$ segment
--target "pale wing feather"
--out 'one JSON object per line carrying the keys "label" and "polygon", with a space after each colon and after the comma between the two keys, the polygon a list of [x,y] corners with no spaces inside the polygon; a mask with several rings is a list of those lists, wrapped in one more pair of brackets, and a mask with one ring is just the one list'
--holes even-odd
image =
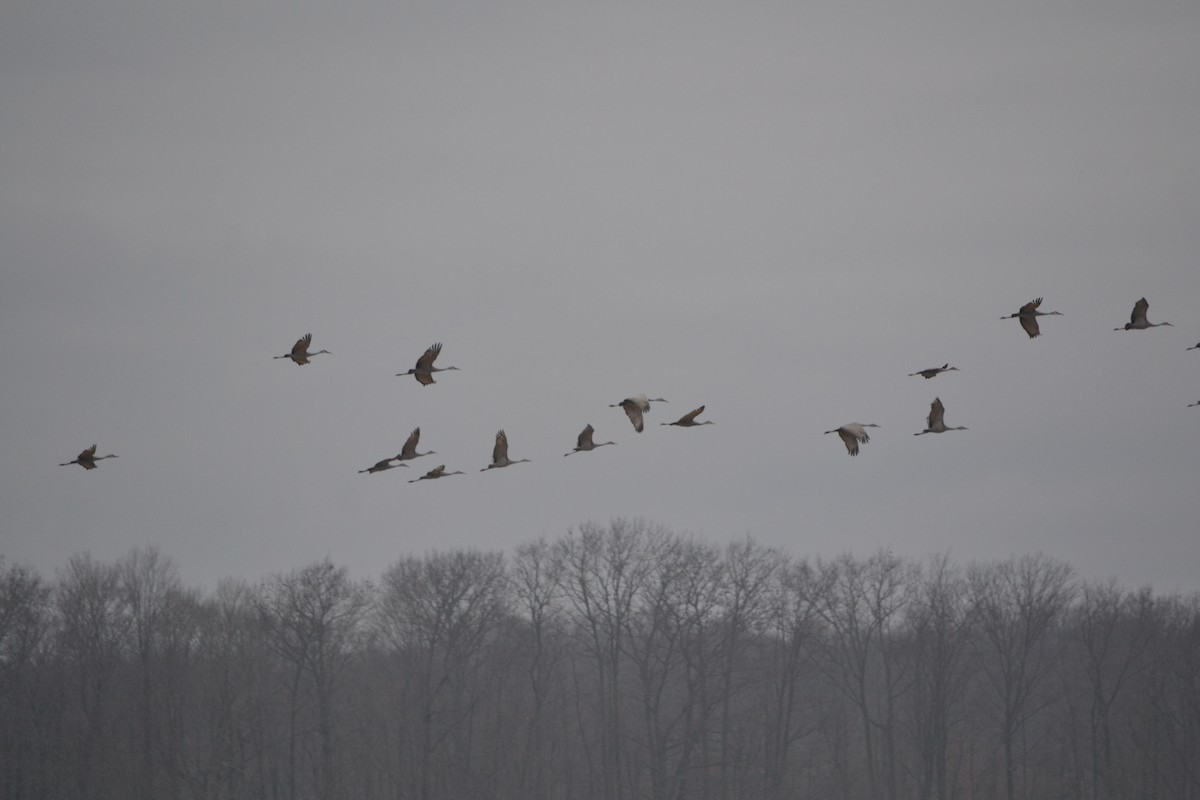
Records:
{"label": "pale wing feather", "polygon": [[1145,322],[1147,317],[1148,307],[1148,301],[1143,297],[1136,302],[1131,315],[1131,324],[1137,325],[1140,322]]}
{"label": "pale wing feather", "polygon": [[932,429],[942,424],[944,415],[944,406],[940,398],[936,398],[931,405],[930,412],[927,419],[927,428]]}
{"label": "pale wing feather", "polygon": [[577,441],[577,449],[582,449],[593,445],[592,439],[594,431],[593,427],[589,423],[578,436]]}
{"label": "pale wing feather", "polygon": [[493,463],[500,463],[507,460],[508,442],[504,431],[500,430],[496,435],[492,459]]}
{"label": "pale wing feather", "polygon": [[622,404],[627,415],[631,421],[635,429],[639,433],[643,431],[644,425],[642,408],[633,403],[628,401]]}
{"label": "pale wing feather", "polygon": [[401,457],[410,458],[415,456],[420,436],[420,428],[416,427],[410,434],[402,448]]}

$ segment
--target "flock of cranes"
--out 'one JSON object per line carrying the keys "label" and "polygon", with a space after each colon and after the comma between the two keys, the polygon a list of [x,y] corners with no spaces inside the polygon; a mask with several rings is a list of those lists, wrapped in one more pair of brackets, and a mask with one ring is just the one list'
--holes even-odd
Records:
{"label": "flock of cranes", "polygon": [[[426,349],[413,368],[395,375],[399,377],[413,376],[423,387],[436,383],[433,375],[438,372],[458,370],[455,366],[438,367],[434,365],[443,346],[437,341]],[[436,451],[417,452],[421,432],[419,427],[412,431],[399,453],[358,472],[372,474],[399,467],[408,467],[407,461],[434,454]],[[637,433],[644,432],[644,415],[650,411],[651,403],[666,403],[664,398],[651,398],[638,393],[608,407],[623,409]],[[1041,335],[1037,316],[1063,315],[1058,311],[1041,311],[1042,297],[1025,304],[1016,312],[1000,319],[1016,319],[1030,339]],[[823,433],[838,433],[850,456],[858,456],[861,446],[871,441],[865,428],[880,428],[878,424],[851,422]],[[508,453],[509,442],[504,429],[495,434],[491,462],[481,472],[531,461],[526,458],[510,459]],[[940,398],[935,396],[926,419],[926,427],[914,436],[969,429],[963,426],[946,426],[944,419],[945,408]],[[311,352],[312,334],[308,333],[295,342],[290,352],[273,358],[288,359],[303,367],[316,355],[333,353],[324,349]],[[1147,318],[1148,302],[1144,296],[1135,303],[1129,322],[1115,330],[1141,330],[1161,326],[1172,326],[1169,322],[1150,323]],[[117,457],[116,453],[96,456],[97,445],[93,444],[74,459],[59,466],[77,464],[87,470],[97,469],[97,461]],[[566,456],[617,443],[612,441],[593,442],[594,428],[589,424],[578,434],[576,446]],[[709,420],[698,422],[696,418],[706,410],[702,405],[672,422],[659,423],[664,426],[693,427],[715,424]],[[941,366],[909,373],[909,377],[920,376],[927,380],[945,372],[959,370],[947,362]],[[444,463],[411,481],[430,480],[466,473],[460,471],[447,472]],[[1186,350],[1200,349],[1198,343]],[[1200,400],[1187,406],[1200,406]]]}
{"label": "flock of cranes", "polygon": [[[1040,311],[1043,298],[1039,297],[1019,307],[1018,312],[999,318],[1003,320],[1016,318],[1029,338],[1038,337],[1041,333],[1037,317],[1063,314],[1058,311]],[[873,423],[855,423],[846,424],[823,433],[837,433],[843,441],[850,456],[858,456],[861,446],[871,441],[865,428],[879,426]],[[928,414],[926,428],[915,435],[961,430],[969,430],[964,426],[946,426],[944,419],[945,407],[939,396],[934,398]],[[1135,303],[1129,323],[1113,330],[1140,330],[1160,326],[1171,326],[1169,322],[1152,323],[1147,320],[1148,302],[1144,296]],[[920,376],[927,380],[945,372],[959,370],[947,363],[941,366],[925,369],[910,373],[909,377]],[[1200,349],[1199,344],[1186,350]],[[1187,407],[1200,406],[1199,401]]]}

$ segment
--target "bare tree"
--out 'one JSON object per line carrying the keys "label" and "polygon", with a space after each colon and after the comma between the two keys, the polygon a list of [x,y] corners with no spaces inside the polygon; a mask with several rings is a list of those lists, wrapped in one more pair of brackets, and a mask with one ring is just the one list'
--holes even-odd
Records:
{"label": "bare tree", "polygon": [[131,796],[145,800],[162,796],[161,788],[156,785],[156,744],[164,733],[156,716],[156,672],[161,623],[171,596],[180,592],[178,572],[173,562],[161,556],[157,548],[151,547],[144,550],[135,549],[116,566],[120,592],[128,618],[137,672],[137,712],[140,741],[139,771]]}
{"label": "bare tree", "polygon": [[[1026,749],[1018,741],[1030,719],[1054,701],[1051,696],[1041,697],[1038,692],[1060,659],[1063,646],[1055,628],[1072,597],[1071,568],[1040,554],[969,569],[969,580],[979,634],[975,639],[980,665],[990,687],[993,701],[998,707],[1005,782],[1005,798],[1012,800],[1017,796],[1016,772],[1024,763]],[[1021,795],[1026,795],[1023,781]]]}
{"label": "bare tree", "polygon": [[913,639],[914,683],[912,724],[918,760],[917,782],[919,800],[950,800],[952,787],[949,771],[951,737],[956,717],[955,711],[962,702],[970,675],[968,658],[973,619],[966,581],[950,563],[948,553],[931,557],[911,609],[910,621]]}
{"label": "bare tree", "polygon": [[334,698],[339,676],[370,598],[366,590],[349,579],[346,571],[326,559],[303,568],[272,577],[262,586],[257,600],[260,616],[274,647],[290,668],[287,684],[289,704],[288,777],[289,796],[295,798],[299,764],[297,756],[301,694],[307,675],[316,705],[316,721],[319,755],[312,767],[318,800],[331,800],[339,796],[339,784],[336,772]]}
{"label": "bare tree", "polygon": [[720,693],[721,703],[718,798],[726,800],[731,796],[731,773],[736,764],[746,764],[747,760],[734,754],[734,728],[733,711],[738,694],[753,689],[750,673],[745,669],[747,647],[763,630],[768,612],[768,598],[774,574],[782,558],[778,551],[757,545],[751,538],[726,547],[721,565],[724,591],[721,604],[723,610],[720,641],[721,680]]}
{"label": "bare tree", "polygon": [[[529,800],[541,800],[549,795],[547,760],[554,751],[554,741],[548,734],[547,704],[555,682],[555,675],[562,662],[563,650],[560,607],[561,591],[558,570],[560,563],[554,559],[550,544],[544,538],[518,547],[513,563],[511,582],[513,595],[519,610],[527,618],[527,679],[532,702],[526,729],[525,745],[520,767],[519,786]],[[561,784],[555,792],[555,796],[562,796]]]}
{"label": "bare tree", "polygon": [[113,796],[120,790],[112,778],[120,769],[120,757],[115,747],[115,685],[127,641],[128,623],[116,568],[93,561],[89,554],[72,558],[59,576],[55,602],[59,618],[58,647],[75,688],[74,704],[69,704],[68,729],[75,731],[69,746],[76,795],[83,800],[97,800]]}
{"label": "bare tree", "polygon": [[663,772],[673,784],[667,790],[682,798],[708,798],[720,789],[711,779],[715,768],[722,769],[713,752],[714,731],[719,723],[721,659],[721,619],[727,587],[718,549],[689,541],[681,542],[681,566],[670,611],[678,636],[680,657],[679,675],[671,682],[681,684],[683,691],[679,700],[681,729],[678,733],[678,759],[673,773]]}
{"label": "bare tree", "polygon": [[[861,562],[847,555],[821,566],[823,595],[816,599],[816,608],[829,633],[824,650],[825,673],[841,693],[852,702],[859,715],[864,749],[865,770],[869,796],[895,799],[898,795],[898,768],[896,746],[896,704],[910,684],[909,664],[897,650],[894,629],[901,623],[904,611],[911,598],[913,568],[890,553],[882,551]],[[883,745],[882,765],[878,748],[880,737]]]}
{"label": "bare tree", "polygon": [[652,552],[645,555],[645,564],[649,569],[636,594],[635,602],[622,638],[622,649],[628,656],[635,683],[641,726],[634,734],[632,726],[627,740],[640,746],[631,755],[628,766],[631,773],[649,777],[649,796],[655,800],[667,800],[675,791],[668,756],[683,725],[684,705],[676,689],[682,658],[682,633],[677,606],[688,567],[687,544],[674,537],[668,537]]}
{"label": "bare tree", "polygon": [[40,778],[35,772],[37,745],[36,736],[41,727],[39,706],[33,685],[38,655],[50,630],[50,605],[51,589],[30,569],[16,565],[6,566],[0,555],[0,797],[13,798],[32,796]]}
{"label": "bare tree", "polygon": [[764,646],[764,669],[767,675],[762,696],[764,785],[767,799],[780,800],[787,795],[785,784],[793,745],[813,729],[813,724],[805,725],[801,703],[805,671],[812,658],[814,638],[820,624],[815,603],[825,592],[815,584],[820,575],[806,562],[782,563],[773,575],[773,586],[767,602],[768,614]]}
{"label": "bare tree", "polygon": [[1088,725],[1091,795],[1093,799],[1129,797],[1134,793],[1114,770],[1114,737],[1112,714],[1114,706],[1130,682],[1145,665],[1144,658],[1157,632],[1157,616],[1149,588],[1131,594],[1119,588],[1114,580],[1106,583],[1083,582],[1080,589],[1080,600],[1071,611],[1070,628],[1087,682],[1088,694]]}
{"label": "bare tree", "polygon": [[222,580],[212,598],[194,603],[195,629],[191,647],[194,663],[187,674],[187,685],[179,689],[188,695],[183,700],[189,710],[183,752],[176,754],[172,765],[189,795],[198,798],[266,797],[267,793],[269,757],[277,738],[274,731],[281,727],[272,700],[272,656],[276,653],[261,619],[258,592],[242,581]]}
{"label": "bare tree", "polygon": [[[485,692],[479,676],[486,663],[486,647],[507,612],[507,587],[502,554],[456,551],[423,559],[407,558],[394,563],[383,575],[376,626],[403,670],[403,679],[417,711],[416,753],[409,771],[415,778],[415,793],[422,800],[437,796],[465,796],[469,793],[470,763],[462,743]],[[440,766],[434,763],[446,742],[457,743],[458,751],[449,753]]]}
{"label": "bare tree", "polygon": [[[622,657],[623,641],[633,617],[636,599],[655,568],[653,555],[667,537],[663,530],[650,528],[643,523],[616,520],[607,529],[586,525],[557,542],[555,548],[570,625],[582,648],[591,658],[590,665],[595,671],[598,764],[588,761],[604,800],[621,800],[626,794],[622,740]],[[581,727],[589,724],[581,717]]]}
{"label": "bare tree", "polygon": [[1200,798],[1200,763],[1195,754],[1200,750],[1200,593],[1185,597],[1168,598],[1155,603],[1158,635],[1152,642],[1149,663],[1141,680],[1134,711],[1128,724],[1132,746],[1138,755],[1137,766],[1125,770],[1126,776],[1137,774],[1141,797]]}

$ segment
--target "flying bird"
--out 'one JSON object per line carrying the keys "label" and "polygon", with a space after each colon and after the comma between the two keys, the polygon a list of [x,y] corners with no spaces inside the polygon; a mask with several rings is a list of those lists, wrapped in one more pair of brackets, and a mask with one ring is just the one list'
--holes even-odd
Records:
{"label": "flying bird", "polygon": [[311,344],[312,338],[312,333],[307,333],[294,344],[290,353],[274,357],[275,359],[288,358],[292,360],[298,365],[304,365],[309,363],[309,359],[319,354],[332,354],[327,350],[322,350],[314,352],[308,352],[308,348]]}
{"label": "flying bird", "polygon": [[1188,348],[1185,350],[1200,349],[1200,342],[1196,345]]}
{"label": "flying bird", "polygon": [[869,443],[869,436],[865,430],[866,427],[881,427],[876,424],[849,423],[838,428],[823,432],[826,434],[837,433],[844,443],[850,456],[857,456],[859,452],[859,445]]}
{"label": "flying bird", "polygon": [[508,442],[506,434],[504,430],[499,430],[495,437],[495,442],[493,450],[492,463],[480,471],[486,471],[490,469],[506,467],[518,463],[529,462],[529,459],[510,460],[508,456]]}
{"label": "flying bird", "polygon": [[417,447],[420,437],[420,428],[416,427],[410,434],[402,448],[402,451],[395,458],[402,461],[409,460],[436,453],[435,451],[417,452]]}
{"label": "flying bird", "polygon": [[1001,320],[1013,318],[1018,318],[1021,326],[1031,339],[1040,335],[1040,329],[1036,317],[1046,315],[1062,315],[1061,312],[1055,311],[1044,312],[1037,310],[1044,299],[1040,297],[1020,307],[1018,312],[1001,318]]}
{"label": "flying bird", "polygon": [[626,398],[617,404],[612,404],[608,407],[619,407],[623,408],[637,432],[642,432],[644,428],[643,415],[649,411],[651,402],[668,402],[661,398],[649,399],[644,393]]}
{"label": "flying bird", "polygon": [[457,475],[466,474],[461,471],[445,472],[445,465],[440,465],[424,475],[416,479],[410,480],[407,482],[412,483],[422,480],[432,480],[452,475]]}
{"label": "flying bird", "polygon": [[114,454],[110,454],[102,456],[95,456],[97,445],[94,444],[80,453],[77,458],[71,461],[58,464],[61,466],[65,466],[73,464],[78,464],[86,470],[91,470],[97,468],[96,461],[105,459],[119,457]]}
{"label": "flying bird", "polygon": [[696,417],[705,411],[705,405],[703,405],[682,416],[678,421],[667,423],[660,423],[660,425],[665,425],[685,427],[691,427],[709,424],[715,424],[711,421],[699,422],[695,421]]}
{"label": "flying bird", "polygon": [[431,345],[417,361],[415,367],[404,373],[397,373],[396,376],[402,376],[413,375],[421,385],[427,386],[436,382],[433,377],[433,373],[459,369],[455,366],[441,367],[432,366],[443,348],[440,342]]}
{"label": "flying bird", "polygon": [[1150,323],[1147,319],[1148,302],[1144,296],[1136,302],[1132,312],[1130,322],[1125,324],[1123,328],[1114,328],[1114,330],[1140,330],[1158,326],[1171,326],[1170,322]]}
{"label": "flying bird", "polygon": [[952,430],[967,430],[967,427],[947,427],[944,423],[944,406],[940,398],[935,398],[931,405],[931,409],[927,418],[927,428],[921,432],[913,434],[920,435],[927,433],[940,433]]}
{"label": "flying bird", "polygon": [[941,367],[937,367],[921,370],[917,372],[911,373],[907,376],[921,376],[926,379],[930,379],[943,372],[950,371],[958,371],[958,367],[952,367],[947,363]]}
{"label": "flying bird", "polygon": [[612,441],[597,443],[593,443],[593,437],[594,429],[589,423],[578,436],[576,447],[570,452],[564,454],[564,456],[568,456],[576,452],[586,451],[590,451],[598,447],[617,444]]}
{"label": "flying bird", "polygon": [[408,467],[408,465],[403,463],[390,463],[399,459],[399,455],[379,461],[371,467],[357,472],[361,473],[375,473],[398,467]]}

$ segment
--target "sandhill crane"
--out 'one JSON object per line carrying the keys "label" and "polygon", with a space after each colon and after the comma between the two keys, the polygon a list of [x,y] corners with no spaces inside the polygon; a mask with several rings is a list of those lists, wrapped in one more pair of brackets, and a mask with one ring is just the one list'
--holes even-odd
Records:
{"label": "sandhill crane", "polygon": [[858,456],[860,443],[865,444],[870,441],[869,436],[865,430],[866,427],[881,427],[876,424],[848,423],[838,428],[823,432],[826,434],[837,433],[844,443],[850,456]]}
{"label": "sandhill crane", "polygon": [[433,373],[443,371],[458,370],[456,366],[440,367],[434,367],[433,364],[442,350],[442,344],[438,342],[431,345],[417,361],[415,367],[404,373],[397,373],[396,376],[402,376],[413,375],[420,384],[427,386],[436,382],[433,377]]}
{"label": "sandhill crane", "polygon": [[590,451],[596,448],[607,445],[615,445],[616,443],[612,441],[597,443],[593,443],[593,437],[594,429],[589,423],[579,435],[577,439],[577,445],[572,451],[564,454],[564,456],[568,456],[576,452],[586,451]]}
{"label": "sandhill crane", "polygon": [[1018,312],[1001,318],[1001,320],[1013,318],[1018,318],[1021,326],[1031,339],[1040,335],[1040,329],[1036,317],[1044,315],[1062,315],[1061,312],[1054,311],[1044,312],[1038,310],[1044,298],[1039,297],[1021,307]]}
{"label": "sandhill crane", "polygon": [[80,453],[77,458],[71,461],[58,464],[61,466],[65,466],[73,464],[78,464],[86,470],[91,470],[97,468],[96,461],[105,459],[119,457],[114,454],[109,454],[102,456],[95,456],[97,445],[94,444]]}
{"label": "sandhill crane", "polygon": [[499,430],[495,437],[495,442],[493,450],[492,463],[480,471],[486,471],[495,468],[500,468],[509,466],[518,463],[529,462],[529,459],[510,460],[508,456],[508,442],[506,434],[504,430]]}
{"label": "sandhill crane", "polygon": [[1147,321],[1148,302],[1144,296],[1136,302],[1131,315],[1131,321],[1123,326],[1123,328],[1113,328],[1117,331],[1124,330],[1141,330],[1158,326],[1172,326],[1170,322],[1152,323]]}
{"label": "sandhill crane", "polygon": [[273,357],[276,359],[287,358],[292,360],[298,365],[304,365],[309,363],[309,359],[319,354],[332,354],[327,350],[322,350],[310,353],[307,348],[311,345],[312,337],[312,333],[308,333],[296,341],[290,353]]}
{"label": "sandhill crane", "polygon": [[361,473],[375,473],[398,467],[408,467],[409,465],[402,463],[390,463],[397,460],[400,457],[396,456],[379,461],[371,467],[357,472]]}
{"label": "sandhill crane", "polygon": [[967,427],[947,427],[944,423],[944,406],[940,398],[935,398],[931,405],[931,409],[927,418],[927,428],[921,432],[913,434],[920,435],[927,433],[940,433],[952,430],[967,430]]}
{"label": "sandhill crane", "polygon": [[943,372],[950,371],[958,371],[958,367],[952,367],[947,363],[941,367],[932,368],[921,370],[917,372],[911,373],[907,376],[921,376],[926,379],[930,379]]}
{"label": "sandhill crane", "polygon": [[398,460],[405,461],[436,453],[435,451],[417,452],[417,447],[420,437],[420,428],[416,427],[410,434],[402,448],[402,452],[395,457]]}
{"label": "sandhill crane", "polygon": [[650,399],[643,393],[626,398],[617,404],[612,404],[608,407],[619,407],[623,408],[637,432],[642,432],[644,428],[643,415],[649,411],[651,402],[668,402],[661,398]]}
{"label": "sandhill crane", "polygon": [[445,465],[440,465],[424,475],[416,479],[407,481],[413,483],[422,480],[432,480],[452,475],[460,475],[465,473],[461,471],[445,472]]}
{"label": "sandhill crane", "polygon": [[705,411],[705,406],[703,405],[682,416],[678,421],[667,423],[660,423],[660,425],[664,425],[686,427],[691,427],[709,424],[715,424],[710,421],[700,422],[696,422],[695,418]]}

